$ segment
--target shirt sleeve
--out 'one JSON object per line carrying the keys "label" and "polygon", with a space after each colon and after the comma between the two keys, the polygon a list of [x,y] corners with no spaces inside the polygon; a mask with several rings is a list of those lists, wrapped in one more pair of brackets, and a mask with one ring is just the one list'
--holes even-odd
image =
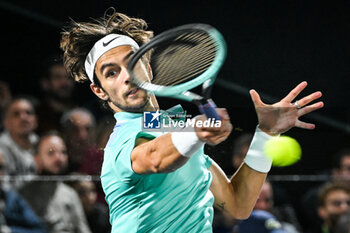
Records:
{"label": "shirt sleeve", "polygon": [[212,164],[213,160],[208,156],[209,155],[203,154],[204,163],[206,168],[209,169],[209,168]]}

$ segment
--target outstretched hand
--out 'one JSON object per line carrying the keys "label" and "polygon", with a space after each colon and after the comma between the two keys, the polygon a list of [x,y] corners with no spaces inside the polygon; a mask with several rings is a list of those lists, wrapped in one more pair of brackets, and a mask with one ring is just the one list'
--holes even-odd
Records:
{"label": "outstretched hand", "polygon": [[315,125],[311,123],[307,123],[299,120],[299,117],[314,111],[323,107],[324,105],[322,101],[313,104],[307,105],[322,96],[322,93],[319,91],[315,92],[292,103],[292,102],[308,84],[304,81],[298,85],[285,97],[280,101],[271,105],[266,104],[261,101],[259,94],[255,90],[251,90],[250,93],[252,100],[254,104],[258,119],[260,129],[271,135],[275,135],[283,133],[287,131],[293,127],[297,127],[307,129],[314,129]]}

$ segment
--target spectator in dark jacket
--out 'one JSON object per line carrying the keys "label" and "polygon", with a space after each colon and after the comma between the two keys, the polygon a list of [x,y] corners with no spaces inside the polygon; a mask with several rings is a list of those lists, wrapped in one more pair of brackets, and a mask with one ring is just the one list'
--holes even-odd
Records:
{"label": "spectator in dark jacket", "polygon": [[[0,188],[0,233],[43,233],[47,232],[44,224],[38,216],[32,211],[30,207],[16,192],[7,190]],[[3,175],[2,170],[3,166],[2,159],[2,155],[0,152],[0,175]]]}

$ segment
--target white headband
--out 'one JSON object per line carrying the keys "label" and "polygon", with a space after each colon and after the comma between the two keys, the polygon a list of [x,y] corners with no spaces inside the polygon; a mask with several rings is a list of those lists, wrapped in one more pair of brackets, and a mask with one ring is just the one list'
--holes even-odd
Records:
{"label": "white headband", "polygon": [[93,47],[88,54],[85,61],[85,69],[88,76],[88,77],[92,83],[93,82],[94,70],[97,61],[103,54],[112,49],[116,47],[124,45],[128,45],[136,49],[136,50],[140,48],[139,47],[137,43],[131,38],[125,35],[117,34],[109,34],[96,42]]}

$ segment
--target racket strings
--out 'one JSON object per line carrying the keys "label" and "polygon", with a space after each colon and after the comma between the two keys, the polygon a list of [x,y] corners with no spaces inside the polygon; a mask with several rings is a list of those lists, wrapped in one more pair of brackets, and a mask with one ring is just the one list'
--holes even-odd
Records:
{"label": "racket strings", "polygon": [[[177,76],[177,79],[173,79],[172,75],[168,78],[170,79],[167,83],[166,85],[171,86],[175,85],[188,80],[189,79],[193,77],[195,77],[202,73],[210,66],[211,62],[212,61],[202,61],[202,64],[200,64],[201,66],[196,69],[191,70],[190,72],[182,74],[182,75],[175,74],[174,76]],[[164,80],[163,82],[167,81],[168,80]],[[163,77],[165,76],[160,76]]]}
{"label": "racket strings", "polygon": [[[202,48],[198,49],[198,48],[193,49],[189,49],[188,46],[185,46],[181,48],[178,47],[177,50],[178,56],[177,54],[173,54],[173,58],[183,59],[183,57],[191,58],[191,59],[188,64],[187,62],[186,65],[189,67],[194,65],[192,64],[197,64],[198,67],[199,66],[203,64],[201,63],[197,63],[198,61],[199,60],[204,58],[203,56],[199,56],[203,54],[203,50]],[[207,44],[202,44],[201,48],[202,47],[207,47],[207,51],[204,51],[207,53],[208,57],[212,56],[212,58],[214,58],[216,54],[216,48],[207,42]],[[164,63],[161,61],[160,60],[159,68],[161,69],[170,64],[167,63]],[[169,60],[169,62],[173,62],[171,61]],[[160,58],[156,59],[159,60],[159,59]],[[193,59],[196,58],[198,59]]]}
{"label": "racket strings", "polygon": [[[172,49],[177,51],[175,55],[175,52],[172,52],[171,57],[168,56],[168,59],[164,59],[168,62],[160,61],[161,59],[166,57],[167,55],[163,55],[164,53],[167,54],[170,52],[166,51],[162,51],[162,54],[158,55],[159,57],[155,59],[160,62],[158,66],[160,70],[165,69],[163,68],[169,66],[169,63],[173,62],[174,63],[178,61],[176,60],[183,61],[184,57],[187,57],[187,60],[185,59],[189,63],[186,63],[188,67],[193,66],[194,63],[198,62],[198,60],[203,57],[199,56],[203,51],[199,49],[193,48],[191,50],[191,47],[186,45],[181,47],[179,46],[175,46],[177,47]],[[213,55],[215,56],[216,49],[213,46],[210,51],[214,53]],[[193,59],[193,58],[197,58],[198,59]],[[202,45],[205,46],[205,44]],[[191,58],[191,60],[188,59]],[[200,65],[200,63],[197,64]]]}
{"label": "racket strings", "polygon": [[176,38],[166,46],[160,46],[159,48],[155,48],[152,58],[151,65],[154,72],[154,77],[151,83],[166,86],[172,86],[187,81],[196,77],[208,69],[214,60],[216,53],[216,45],[208,35],[204,33],[192,33],[180,36]]}
{"label": "racket strings", "polygon": [[[171,84],[173,85],[186,80],[190,79],[190,78],[203,72],[210,66],[211,62],[212,61],[204,60],[194,60],[190,61],[187,59],[183,60],[180,59],[176,60],[170,61],[171,64],[183,62],[187,62],[187,69],[180,68],[174,67],[174,69],[170,69],[168,64],[164,65],[167,66],[167,70],[160,66],[160,70],[163,72],[158,72],[153,82],[155,84],[159,84],[158,80],[159,80],[164,84],[168,85]],[[196,68],[192,69],[190,69],[192,64],[197,64]]]}

